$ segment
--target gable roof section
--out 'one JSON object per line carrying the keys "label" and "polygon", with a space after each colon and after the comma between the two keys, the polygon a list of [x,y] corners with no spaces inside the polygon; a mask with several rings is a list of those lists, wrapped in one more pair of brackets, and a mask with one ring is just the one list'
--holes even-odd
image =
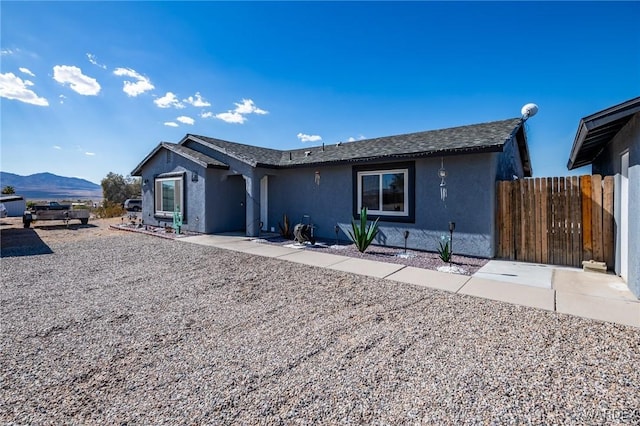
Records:
{"label": "gable roof section", "polygon": [[450,128],[370,139],[353,142],[325,145],[292,150],[278,150],[219,140],[203,136],[187,134],[180,143],[180,146],[191,140],[244,162],[254,167],[281,168],[296,167],[321,164],[334,164],[348,162],[360,162],[385,159],[397,159],[486,152],[500,152],[506,142],[517,136],[521,157],[526,170],[530,170],[530,159],[522,126],[523,122],[520,117],[506,120]]}
{"label": "gable roof section", "polygon": [[592,163],[615,136],[627,123],[635,113],[640,112],[640,96],[630,100],[606,109],[581,119],[579,123],[567,166],[569,170],[583,166]]}
{"label": "gable roof section", "polygon": [[277,166],[282,156],[282,151],[272,149],[221,140],[204,136],[188,134],[179,143],[180,147],[190,140],[194,141],[250,165],[254,167],[259,166]]}
{"label": "gable roof section", "polygon": [[213,158],[187,147],[176,144],[166,142],[162,142],[157,145],[155,149],[142,160],[131,173],[131,176],[141,176],[141,172],[143,165],[159,152],[163,148],[168,150],[205,168],[212,168],[229,169],[228,165]]}

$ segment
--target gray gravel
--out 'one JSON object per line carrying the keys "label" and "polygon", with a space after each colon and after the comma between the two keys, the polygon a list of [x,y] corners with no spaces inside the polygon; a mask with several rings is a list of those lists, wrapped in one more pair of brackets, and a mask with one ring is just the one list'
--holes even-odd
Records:
{"label": "gray gravel", "polygon": [[[446,263],[442,261],[437,253],[407,249],[406,252],[403,248],[372,245],[369,246],[364,253],[359,252],[354,244],[341,243],[335,246],[335,242],[317,240],[316,245],[304,244],[305,250],[313,250],[322,253],[326,253],[397,264],[425,269],[438,270],[438,268],[446,267],[450,265],[455,267],[465,275],[472,275],[476,272],[489,261],[488,259],[458,255],[453,255],[451,259],[451,263]],[[278,236],[273,238],[260,239],[261,242],[282,246],[289,246],[293,245],[304,246]]]}
{"label": "gray gravel", "polygon": [[638,329],[348,274],[132,233],[115,231],[98,239],[50,244],[51,254],[2,257],[0,419],[3,424],[575,424],[637,424],[640,420],[640,333]]}

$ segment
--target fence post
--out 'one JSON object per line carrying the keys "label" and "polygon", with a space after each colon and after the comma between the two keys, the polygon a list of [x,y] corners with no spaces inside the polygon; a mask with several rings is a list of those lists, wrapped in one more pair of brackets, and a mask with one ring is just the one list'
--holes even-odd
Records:
{"label": "fence post", "polygon": [[603,201],[603,243],[604,259],[609,269],[614,269],[615,265],[614,224],[614,180],[613,176],[604,176]]}
{"label": "fence post", "polygon": [[599,175],[592,175],[592,195],[591,199],[592,203],[592,224],[593,258],[596,261],[600,262],[604,261],[603,243],[602,212],[602,177]]}
{"label": "fence post", "polygon": [[584,175],[580,177],[582,221],[582,232],[583,260],[589,260],[593,259],[592,215],[592,204],[591,200],[592,184],[591,175]]}

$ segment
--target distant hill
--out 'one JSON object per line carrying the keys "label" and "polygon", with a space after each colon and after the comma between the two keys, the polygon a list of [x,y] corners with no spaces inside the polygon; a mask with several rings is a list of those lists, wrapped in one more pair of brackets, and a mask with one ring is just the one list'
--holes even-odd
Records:
{"label": "distant hill", "polygon": [[28,200],[89,199],[102,199],[102,186],[83,179],[59,176],[51,173],[40,173],[24,176],[6,172],[0,172],[0,188],[7,186],[12,186],[15,190],[16,194],[24,197]]}

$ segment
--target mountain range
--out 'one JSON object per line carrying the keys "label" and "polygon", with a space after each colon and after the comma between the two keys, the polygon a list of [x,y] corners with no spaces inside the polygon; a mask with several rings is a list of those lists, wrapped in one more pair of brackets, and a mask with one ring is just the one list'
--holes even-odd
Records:
{"label": "mountain range", "polygon": [[27,200],[60,200],[91,199],[93,200],[102,198],[102,187],[99,185],[84,179],[60,176],[50,173],[40,173],[24,176],[0,171],[0,188],[10,186],[14,188],[16,195],[21,195]]}

